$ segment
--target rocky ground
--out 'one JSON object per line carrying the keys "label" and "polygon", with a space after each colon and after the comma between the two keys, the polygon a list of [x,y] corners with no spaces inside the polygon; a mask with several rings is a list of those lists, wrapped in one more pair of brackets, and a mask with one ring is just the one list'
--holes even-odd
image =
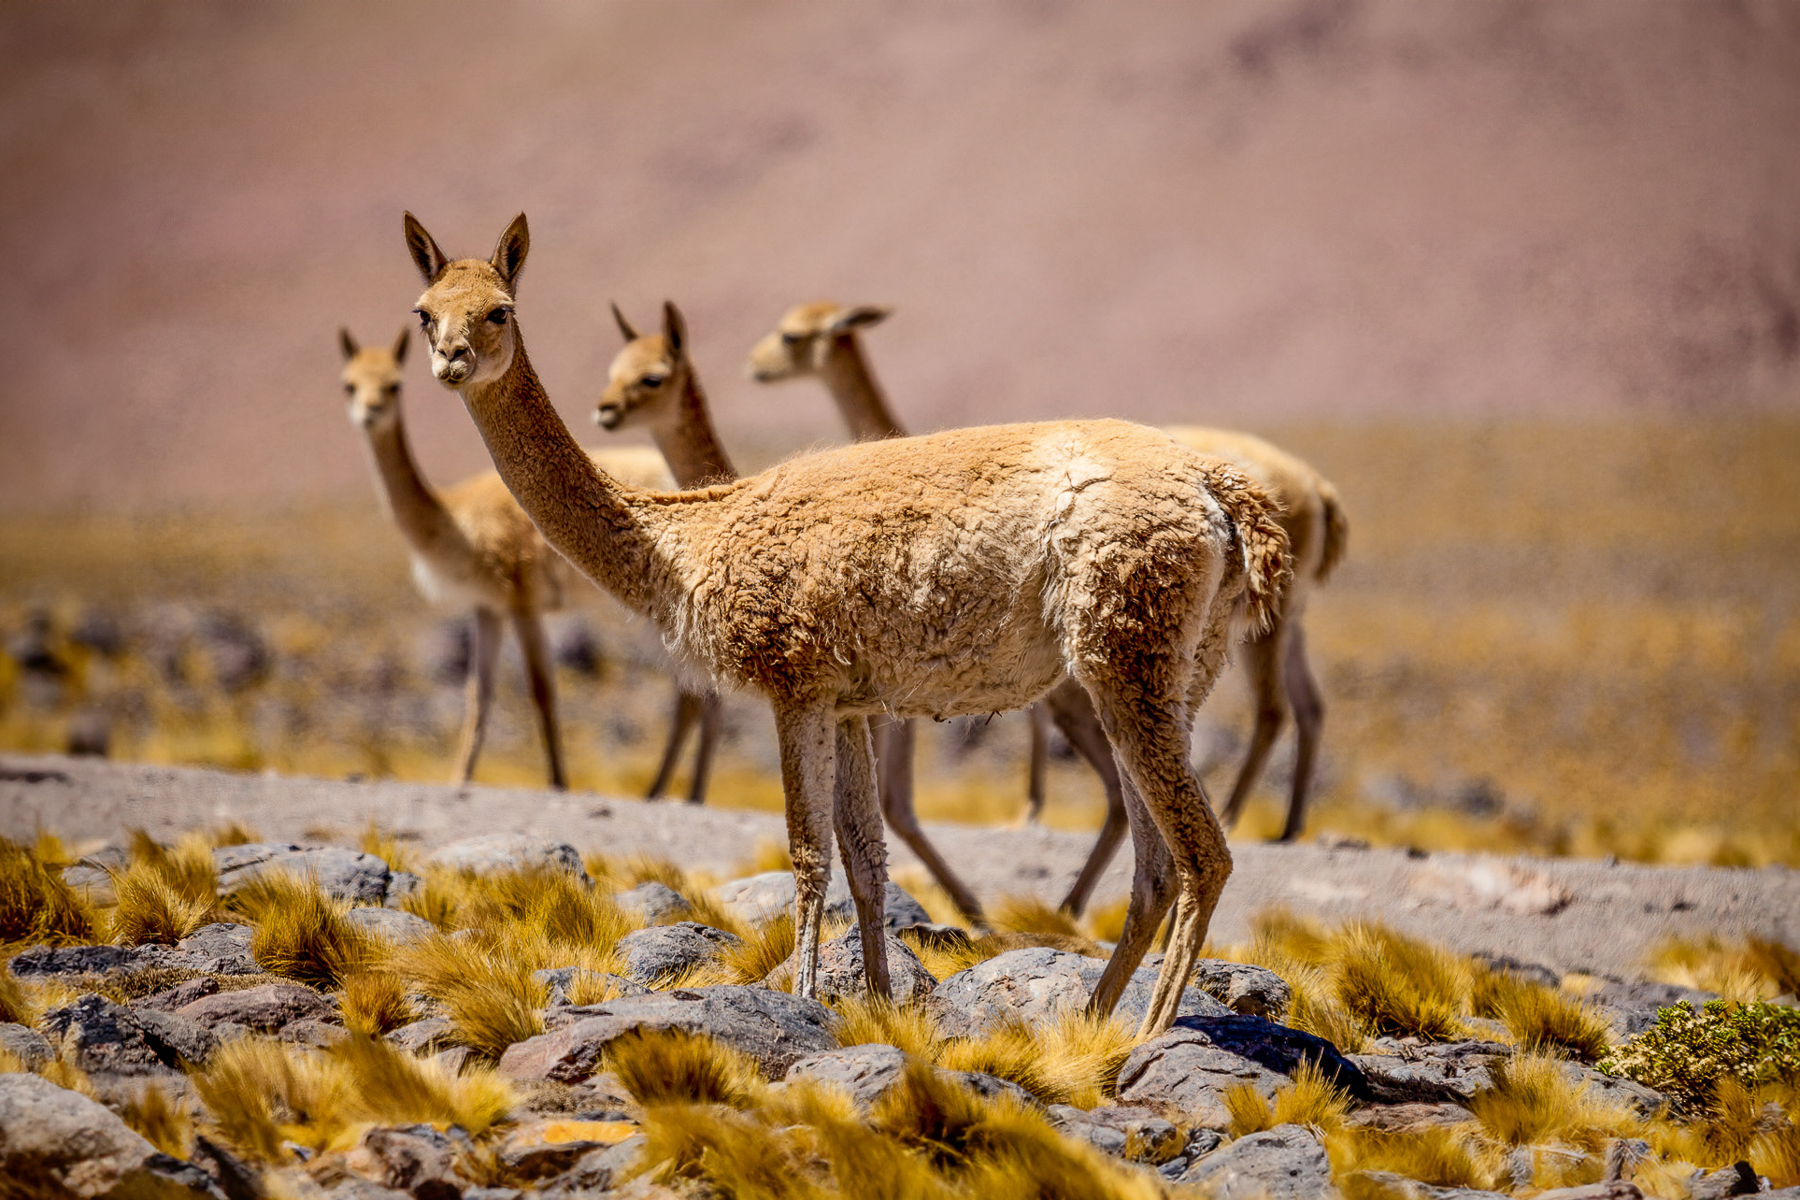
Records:
{"label": "rocky ground", "polygon": [[[1371,915],[1409,934],[1468,953],[1483,952],[1543,963],[1555,970],[1637,979],[1651,950],[1667,938],[1755,932],[1792,945],[1800,941],[1800,874],[1791,869],[1681,868],[1576,860],[1408,852],[1311,843],[1234,845],[1235,868],[1211,927],[1215,944],[1243,941],[1252,915],[1276,905],[1333,921]],[[613,854],[644,853],[723,876],[737,871],[761,843],[786,844],[781,817],[575,793],[287,778],[54,757],[0,756],[0,833],[17,839],[46,828],[73,842],[116,840],[130,827],[167,839],[197,826],[240,820],[271,841],[302,843],[348,839],[372,821],[427,850],[475,833],[523,832]],[[1005,829],[937,824],[928,833],[984,900],[1017,893],[1058,901],[1078,871],[1091,845],[1090,836],[1039,829]],[[1095,895],[1101,901],[1125,895],[1129,881],[1129,856],[1119,855]],[[917,864],[897,839],[889,845],[897,871]]]}

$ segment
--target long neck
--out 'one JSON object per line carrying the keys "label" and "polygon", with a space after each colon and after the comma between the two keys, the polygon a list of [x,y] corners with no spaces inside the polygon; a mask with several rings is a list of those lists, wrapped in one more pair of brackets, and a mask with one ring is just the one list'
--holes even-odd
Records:
{"label": "long neck", "polygon": [[553,548],[634,611],[655,616],[659,606],[653,590],[656,544],[643,522],[646,506],[633,503],[624,486],[598,469],[574,439],[551,404],[519,338],[509,370],[496,381],[462,388],[461,396],[505,485]]}
{"label": "long neck", "polygon": [[676,415],[670,420],[659,421],[652,427],[652,434],[680,488],[691,489],[706,483],[736,479],[737,473],[718,438],[710,416],[709,406],[691,364],[683,373],[685,384]]}
{"label": "long neck", "polygon": [[857,441],[866,441],[905,436],[905,431],[895,419],[869,369],[857,338],[850,335],[836,338],[819,373]]}
{"label": "long neck", "polygon": [[462,536],[439,498],[423,477],[411,452],[403,421],[397,417],[392,422],[366,430],[368,447],[378,476],[381,493],[392,517],[409,544],[422,553],[438,553],[463,543]]}

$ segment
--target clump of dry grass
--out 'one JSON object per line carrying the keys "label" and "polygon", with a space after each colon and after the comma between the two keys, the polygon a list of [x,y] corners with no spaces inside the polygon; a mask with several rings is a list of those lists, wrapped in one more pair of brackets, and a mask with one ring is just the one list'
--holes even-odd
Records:
{"label": "clump of dry grass", "polygon": [[1463,1130],[1441,1127],[1427,1127],[1419,1130],[1389,1132],[1363,1128],[1345,1129],[1327,1137],[1326,1143],[1334,1175],[1347,1196],[1355,1200],[1389,1200],[1364,1176],[1364,1172],[1391,1172],[1437,1187],[1491,1191],[1508,1189],[1504,1156]]}
{"label": "clump of dry grass", "polygon": [[1089,941],[1072,916],[1034,896],[1011,894],[1001,898],[992,908],[988,915],[989,923],[994,931],[999,932],[1052,934],[1067,938]]}
{"label": "clump of dry grass", "polygon": [[952,1070],[977,1071],[1013,1082],[1047,1104],[1069,1104],[1087,1109],[1101,1102],[1114,1090],[1119,1071],[1135,1042],[1132,1032],[1120,1021],[1096,1019],[1079,1010],[1063,1010],[1036,1027],[1017,1019],[1000,1022],[977,1035],[936,1041],[927,1057],[938,1065]]}
{"label": "clump of dry grass", "polygon": [[1470,1003],[1474,1015],[1501,1020],[1518,1047],[1529,1052],[1564,1053],[1587,1063],[1596,1062],[1612,1048],[1613,1035],[1605,1020],[1581,1001],[1537,983],[1473,962]]}
{"label": "clump of dry grass", "polygon": [[1016,1017],[997,1022],[977,1035],[952,1039],[941,1044],[936,1053],[936,1064],[950,1070],[979,1072],[1014,1083],[1046,1102],[1063,1102],[1057,1084],[1048,1074],[1031,1027]]}
{"label": "clump of dry grass", "polygon": [[212,921],[217,910],[214,897],[190,897],[156,869],[134,866],[113,877],[115,904],[111,912],[109,926],[113,941],[124,945],[174,944]]}
{"label": "clump of dry grass", "polygon": [[496,1061],[508,1046],[543,1032],[540,1012],[547,999],[545,986],[531,978],[537,968],[530,961],[502,952],[473,939],[437,935],[395,950],[388,966],[445,1008],[454,1026],[458,1042],[484,1058]]}
{"label": "clump of dry grass", "polygon": [[354,1032],[322,1051],[328,1062],[348,1078],[353,1096],[349,1109],[351,1116],[387,1124],[430,1122],[458,1125],[476,1138],[507,1117],[518,1098],[509,1082],[485,1066],[476,1065],[455,1073],[433,1062],[413,1056],[384,1041]]}
{"label": "clump of dry grass", "polygon": [[314,879],[282,871],[269,871],[254,879],[232,897],[232,904],[257,924],[251,946],[252,957],[262,969],[320,988],[336,988],[347,975],[369,968],[380,955],[380,943],[346,919],[347,905],[328,896]]}
{"label": "clump of dry grass", "polygon": [[0,945],[49,942],[61,944],[93,941],[95,921],[90,907],[67,886],[56,867],[39,858],[32,850],[8,838],[0,837]]}
{"label": "clump of dry grass", "polygon": [[416,873],[418,864],[416,852],[391,832],[383,829],[372,815],[358,838],[358,846],[361,851],[386,862],[392,870]]}
{"label": "clump of dry grass", "polygon": [[793,912],[784,910],[766,922],[742,932],[738,944],[729,946],[717,957],[716,964],[730,983],[752,983],[765,979],[791,956],[797,943]]}
{"label": "clump of dry grass", "polygon": [[192,1114],[178,1102],[159,1084],[151,1081],[126,1101],[118,1113],[127,1125],[161,1151],[177,1158],[188,1159],[193,1149],[195,1132]]}
{"label": "clump of dry grass", "polygon": [[262,841],[261,835],[253,828],[234,818],[209,828],[204,836],[213,847],[254,844]]}
{"label": "clump of dry grass", "polygon": [[1085,921],[1087,935],[1098,941],[1116,943],[1122,935],[1129,908],[1129,899],[1124,896],[1090,908]]}
{"label": "clump of dry grass", "polygon": [[30,1027],[35,1025],[38,1011],[22,984],[10,971],[10,959],[0,961],[0,1022],[14,1023]]}
{"label": "clump of dry grass", "polygon": [[1642,1128],[1638,1119],[1626,1110],[1595,1097],[1586,1084],[1575,1081],[1563,1061],[1543,1055],[1518,1054],[1493,1068],[1494,1087],[1470,1100],[1469,1107],[1486,1134],[1501,1143],[1512,1146],[1553,1142],[1574,1146],[1589,1152],[1599,1150],[1608,1138],[1636,1135]]}
{"label": "clump of dry grass", "polygon": [[1729,999],[1751,1001],[1800,992],[1800,953],[1776,940],[1750,934],[1737,941],[1728,941],[1713,934],[1701,939],[1672,938],[1661,944],[1649,962],[1656,977],[1664,982],[1714,992]]}
{"label": "clump of dry grass", "polygon": [[1415,1036],[1431,1040],[1452,1040],[1466,1035],[1458,1016],[1467,987],[1464,964],[1448,952],[1369,922],[1354,922],[1346,926],[1335,941],[1331,971],[1333,997],[1366,1028],[1378,1035]]}
{"label": "clump of dry grass", "polygon": [[402,979],[390,970],[364,970],[347,975],[342,980],[339,1004],[345,1026],[352,1031],[378,1036],[388,1033],[418,1019],[419,1014],[409,998]]}
{"label": "clump of dry grass", "polygon": [[915,1005],[898,1005],[891,1000],[866,995],[840,999],[833,1004],[838,1020],[833,1032],[839,1046],[848,1047],[867,1044],[892,1046],[921,1059],[934,1062],[942,1038],[935,1024],[923,1007]]}
{"label": "clump of dry grass", "polygon": [[1277,1089],[1272,1101],[1266,1098],[1251,1084],[1236,1085],[1224,1092],[1223,1099],[1231,1120],[1230,1132],[1234,1138],[1270,1129],[1283,1124],[1294,1124],[1313,1127],[1328,1135],[1342,1131],[1350,1108],[1349,1095],[1329,1080],[1315,1061],[1307,1060],[1296,1070],[1288,1083]]}
{"label": "clump of dry grass", "polygon": [[765,1093],[757,1065],[752,1058],[710,1037],[679,1030],[639,1031],[618,1038],[606,1047],[604,1062],[641,1107],[674,1104],[719,1104],[741,1109],[753,1106]]}
{"label": "clump of dry grass", "polygon": [[999,953],[997,949],[989,951],[968,935],[960,931],[943,934],[927,934],[907,929],[898,935],[901,941],[914,951],[928,972],[935,978],[941,980],[977,964]]}

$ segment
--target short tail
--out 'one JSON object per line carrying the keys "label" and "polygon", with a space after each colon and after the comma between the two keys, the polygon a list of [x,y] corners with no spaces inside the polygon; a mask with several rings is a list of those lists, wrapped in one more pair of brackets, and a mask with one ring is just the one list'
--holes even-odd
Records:
{"label": "short tail", "polygon": [[1249,631],[1259,634],[1268,630],[1280,612],[1288,585],[1292,579],[1291,554],[1287,534],[1276,518],[1282,509],[1259,484],[1230,464],[1213,459],[1206,467],[1207,489],[1232,520],[1242,549],[1246,584],[1244,602]]}
{"label": "short tail", "polygon": [[1323,583],[1342,560],[1346,552],[1349,533],[1348,519],[1336,490],[1328,481],[1319,478],[1315,489],[1322,505],[1325,523],[1321,557],[1314,578]]}

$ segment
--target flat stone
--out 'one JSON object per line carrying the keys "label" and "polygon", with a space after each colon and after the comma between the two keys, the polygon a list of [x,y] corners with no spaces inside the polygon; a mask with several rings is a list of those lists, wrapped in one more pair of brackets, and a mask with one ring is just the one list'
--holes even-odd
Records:
{"label": "flat stone", "polygon": [[1474,1096],[1495,1086],[1491,1069],[1511,1056],[1511,1048],[1495,1043],[1475,1041],[1439,1044],[1400,1044],[1383,1041],[1383,1045],[1392,1045],[1399,1053],[1352,1055],[1348,1057],[1365,1075],[1375,1101],[1382,1103],[1442,1103],[1467,1104]]}
{"label": "flat stone", "polygon": [[1347,1123],[1353,1126],[1389,1132],[1411,1132],[1427,1128],[1452,1126],[1467,1123],[1475,1119],[1470,1110],[1458,1104],[1444,1103],[1409,1102],[1370,1105],[1351,1113]]}
{"label": "flat stone", "polygon": [[1380,1195],[1394,1197],[1398,1200],[1504,1200],[1505,1194],[1475,1189],[1433,1186],[1393,1172],[1377,1171],[1354,1172],[1355,1177],[1374,1185],[1370,1190]]}
{"label": "flat stone", "polygon": [[157,1074],[179,1069],[183,1057],[177,1047],[164,1043],[156,1031],[141,1024],[132,1010],[91,993],[46,1014],[40,1024],[47,1037],[74,1051],[75,1065],[88,1072],[127,1075]]}
{"label": "flat stone", "polygon": [[427,859],[430,864],[451,869],[481,874],[505,870],[519,870],[545,866],[567,870],[585,884],[592,882],[576,849],[568,844],[537,835],[512,833],[482,835],[456,841],[438,849]]}
{"label": "flat stone", "polygon": [[219,874],[219,894],[227,898],[269,872],[282,871],[304,878],[313,878],[327,895],[361,904],[380,904],[385,900],[391,873],[386,862],[371,855],[341,847],[305,847],[289,844],[247,844],[215,848],[214,861]]}
{"label": "flat stone", "polygon": [[[647,994],[651,989],[638,982],[610,972],[597,972],[574,966],[546,968],[534,972],[532,978],[547,988],[548,1003],[552,1009],[570,1004],[569,996],[577,980],[592,979],[611,988],[615,996]],[[546,1028],[551,1028],[547,1013]]]}
{"label": "flat stone", "polygon": [[[749,924],[762,923],[794,908],[797,892],[793,874],[786,871],[774,871],[727,882],[713,889],[712,895],[730,915]],[[884,925],[890,931],[929,921],[929,916],[916,899],[890,880],[884,889]],[[834,873],[827,886],[825,905],[825,919],[856,922],[856,908],[847,883],[840,873]]]}
{"label": "flat stone", "polygon": [[171,987],[130,1002],[130,1008],[139,1011],[148,1009],[163,1012],[173,1012],[204,997],[215,994],[220,990],[216,980],[208,976],[199,976]]}
{"label": "flat stone", "polygon": [[[866,1044],[808,1055],[795,1061],[789,1068],[781,1086],[802,1079],[809,1079],[835,1086],[847,1092],[860,1108],[869,1109],[899,1083],[911,1058],[896,1047],[880,1044]],[[1042,1107],[1034,1096],[1016,1084],[984,1073],[956,1071],[934,1068],[936,1076],[966,1088],[987,1099],[1009,1097],[1028,1107]]]}
{"label": "flat stone", "polygon": [[614,896],[615,903],[622,909],[638,913],[648,922],[654,924],[673,919],[678,920],[686,917],[694,910],[688,900],[675,890],[660,882],[649,881]]}
{"label": "flat stone", "polygon": [[77,945],[56,947],[40,944],[23,950],[11,960],[9,967],[12,974],[22,979],[85,974],[103,975],[134,970],[146,964],[146,955],[137,947],[106,945]]}
{"label": "flat stone", "polygon": [[1223,1094],[1236,1085],[1247,1084],[1269,1100],[1303,1062],[1315,1061],[1326,1077],[1358,1099],[1369,1098],[1368,1085],[1359,1069],[1323,1039],[1258,1018],[1234,1015],[1212,1018],[1204,1017],[1180,1018],[1170,1030],[1136,1047],[1125,1061],[1119,1076],[1117,1092],[1120,1103],[1149,1105],[1180,1111],[1192,1124],[1223,1131],[1231,1125]]}
{"label": "flat stone", "polygon": [[1291,1001],[1291,988],[1274,972],[1261,966],[1211,959],[1201,959],[1197,963],[1192,977],[1195,985],[1234,1012],[1280,1022],[1285,1016]]}
{"label": "flat stone", "polygon": [[545,1185],[541,1194],[552,1197],[589,1195],[593,1193],[611,1191],[616,1183],[623,1181],[638,1165],[648,1140],[641,1135],[633,1135],[611,1146],[591,1150],[580,1158],[571,1168]]}
{"label": "flat stone", "polygon": [[300,1019],[335,1017],[336,1010],[329,1000],[313,990],[297,984],[275,983],[208,996],[180,1008],[178,1013],[211,1028],[227,1022],[265,1033],[277,1033],[285,1026]]}
{"label": "flat stone", "polygon": [[1158,1167],[1171,1161],[1183,1152],[1185,1140],[1178,1128],[1152,1109],[1138,1106],[1103,1105],[1087,1111],[1065,1105],[1056,1105],[1048,1109],[1052,1122],[1066,1134],[1088,1142],[1105,1153],[1130,1161]]}
{"label": "flat stone", "polygon": [[1555,989],[1561,987],[1561,976],[1553,970],[1541,964],[1526,962],[1507,956],[1478,951],[1469,956],[1485,965],[1492,972],[1508,975],[1521,980]]}
{"label": "flat stone", "polygon": [[424,885],[422,877],[414,873],[402,871],[391,871],[383,904],[387,908],[399,908],[404,899]]}
{"label": "flat stone", "polygon": [[455,1026],[449,1019],[437,1017],[427,1017],[394,1030],[387,1035],[388,1040],[403,1049],[416,1054],[436,1049],[441,1045],[447,1045]]}
{"label": "flat stone", "polygon": [[591,1151],[610,1147],[638,1134],[636,1123],[623,1121],[592,1121],[561,1119],[528,1120],[513,1129],[499,1148],[498,1155],[514,1177],[529,1181],[566,1173]]}
{"label": "flat stone", "polygon": [[188,1197],[225,1200],[209,1176],[192,1165],[162,1153],[101,1104],[30,1073],[0,1074],[0,1177],[24,1188],[29,1180],[40,1186],[20,1193],[70,1196],[90,1200],[183,1200]]}
{"label": "flat stone", "polygon": [[1623,1180],[1601,1182],[1574,1187],[1547,1190],[1537,1193],[1535,1200],[1641,1200],[1642,1193],[1635,1183]]}
{"label": "flat stone", "polygon": [[565,1028],[514,1044],[506,1050],[499,1064],[500,1073],[519,1081],[551,1079],[572,1084],[596,1072],[605,1045],[633,1030],[679,1029],[709,1035],[756,1058],[770,1078],[780,1078],[797,1058],[834,1047],[835,1015],[819,1002],[761,988],[724,985],[647,994],[563,1011],[577,1019]]}
{"label": "flat stone", "polygon": [[158,965],[184,968],[211,974],[242,975],[259,973],[261,969],[252,958],[251,945],[255,930],[248,925],[221,922],[205,925],[171,947],[157,953]]}
{"label": "flat stone", "polygon": [[[819,946],[817,998],[823,1001],[858,997],[868,994],[861,935],[853,928]],[[929,972],[910,946],[890,934],[884,936],[888,960],[890,992],[895,1003],[904,1004],[925,999],[939,983]],[[798,950],[769,974],[767,983],[786,989],[790,985],[798,965]]]}
{"label": "flat stone", "polygon": [[392,908],[363,906],[352,908],[347,915],[347,920],[352,925],[396,944],[410,944],[432,936],[437,930],[431,923],[411,913]]}
{"label": "flat stone", "polygon": [[1664,1094],[1630,1079],[1612,1076],[1580,1064],[1564,1062],[1563,1071],[1572,1081],[1586,1085],[1591,1093],[1603,1101],[1628,1108],[1639,1117],[1647,1119],[1655,1117],[1667,1107],[1667,1100]]}
{"label": "flat stone", "polygon": [[1218,1200],[1247,1200],[1264,1195],[1269,1200],[1326,1200],[1337,1195],[1323,1146],[1306,1129],[1295,1125],[1285,1125],[1243,1137],[1193,1162],[1179,1179],[1181,1183],[1199,1186]]}
{"label": "flat stone", "polygon": [[444,1132],[426,1123],[406,1126],[377,1127],[367,1130],[356,1147],[344,1159],[348,1169],[379,1185],[411,1194],[417,1200],[460,1200],[463,1182],[454,1169],[457,1152],[470,1148],[470,1140],[458,1127]]}
{"label": "flat stone", "polygon": [[147,1009],[130,1009],[133,1019],[153,1046],[158,1048],[159,1056],[165,1057],[171,1052],[178,1057],[178,1065],[205,1066],[219,1046],[219,1041],[215,1034],[203,1024],[179,1013]]}
{"label": "flat stone", "polygon": [[12,1054],[28,1068],[34,1068],[54,1058],[54,1048],[41,1034],[25,1026],[13,1023],[0,1023],[0,1049]]}
{"label": "flat stone", "polygon": [[690,920],[635,930],[618,940],[617,949],[623,960],[622,975],[639,983],[649,985],[674,977],[692,968],[716,959],[725,950],[743,943],[734,935]]}
{"label": "flat stone", "polygon": [[[1031,947],[1002,953],[940,982],[927,1000],[927,1008],[946,1036],[974,1036],[1014,1016],[1034,1025],[1053,1019],[1058,1012],[1083,1008],[1107,963],[1103,960],[1045,947]],[[1146,1010],[1155,984],[1156,968],[1142,967],[1127,984],[1113,1015],[1135,1026]],[[1178,1016],[1230,1016],[1232,1011],[1194,986],[1183,991]]]}

